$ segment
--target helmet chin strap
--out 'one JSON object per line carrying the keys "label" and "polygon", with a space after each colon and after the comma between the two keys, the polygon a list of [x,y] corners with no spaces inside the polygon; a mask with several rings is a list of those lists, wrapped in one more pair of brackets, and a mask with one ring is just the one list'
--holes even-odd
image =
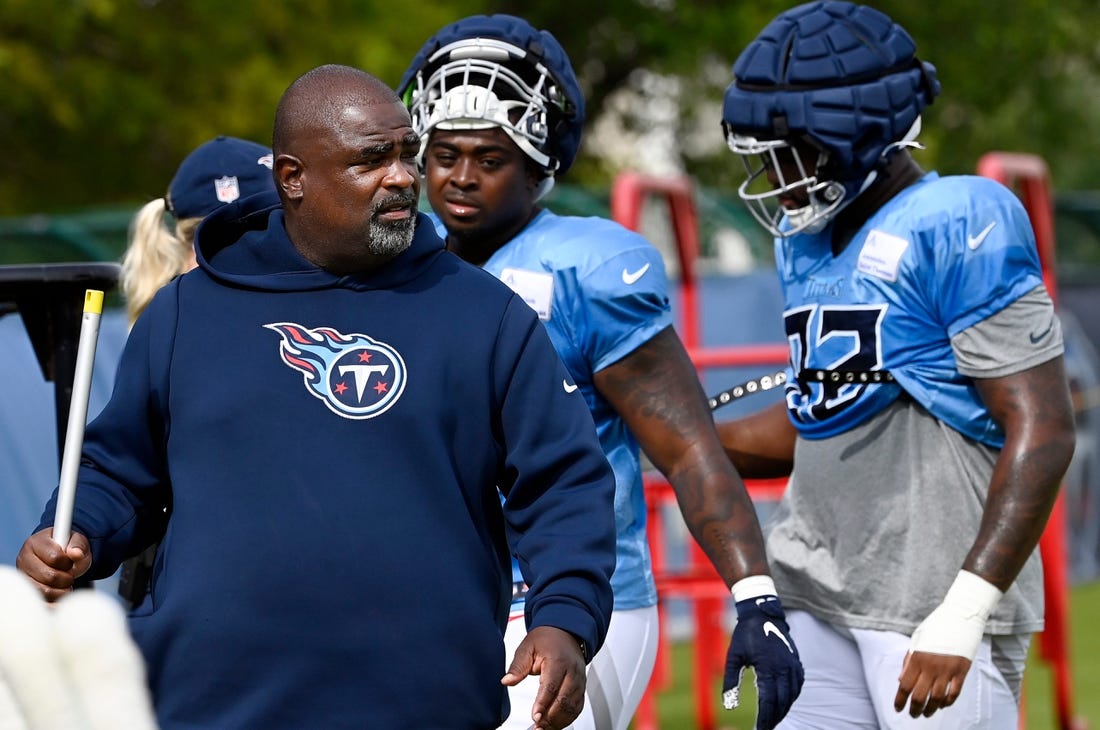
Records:
{"label": "helmet chin strap", "polygon": [[814,220],[818,213],[818,205],[811,203],[798,209],[789,209],[784,211],[785,216],[791,225],[791,230],[802,233],[815,234],[824,229],[828,222],[828,218],[820,218]]}
{"label": "helmet chin strap", "polygon": [[555,184],[555,177],[551,175],[546,177],[539,181],[534,190],[534,201],[537,202],[547,195],[553,188]]}
{"label": "helmet chin strap", "polygon": [[916,137],[919,136],[922,126],[922,119],[919,114],[909,129],[899,141],[887,145],[883,150],[880,159],[888,156],[892,151],[903,148],[924,149],[924,145],[916,141]]}
{"label": "helmet chin strap", "polygon": [[785,210],[784,214],[791,225],[791,233],[799,233],[816,234],[823,230],[835,216],[866,188],[874,176],[873,172],[854,197],[846,198],[845,188],[839,182],[831,181],[809,195],[809,203],[801,208]]}
{"label": "helmet chin strap", "polygon": [[[872,170],[865,178],[858,189],[853,195],[847,196],[843,187],[838,183],[832,182],[823,190],[811,196],[816,198],[824,193],[840,189],[840,198],[830,202],[817,202],[813,200],[808,205],[798,209],[785,211],[786,216],[792,224],[793,229],[810,234],[815,234],[821,231],[842,211],[862,194],[874,181],[878,176],[877,171]],[[798,224],[807,220],[812,220],[812,222],[799,229]]]}

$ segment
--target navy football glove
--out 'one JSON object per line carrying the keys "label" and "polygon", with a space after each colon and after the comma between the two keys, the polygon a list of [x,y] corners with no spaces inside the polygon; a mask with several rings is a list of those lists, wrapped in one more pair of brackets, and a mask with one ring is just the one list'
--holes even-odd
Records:
{"label": "navy football glove", "polygon": [[723,686],[723,701],[726,709],[734,709],[739,701],[739,686],[742,673],[747,666],[754,667],[758,697],[757,730],[771,730],[782,720],[801,691],[804,673],[797,650],[793,644],[780,599],[774,595],[764,595],[736,602],[738,620],[733,632],[727,656]]}

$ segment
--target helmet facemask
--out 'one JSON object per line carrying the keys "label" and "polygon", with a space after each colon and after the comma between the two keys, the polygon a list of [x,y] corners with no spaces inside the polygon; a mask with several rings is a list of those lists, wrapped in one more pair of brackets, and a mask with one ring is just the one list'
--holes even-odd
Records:
{"label": "helmet facemask", "polygon": [[[878,171],[894,151],[904,148],[923,148],[916,140],[921,130],[921,116],[917,117],[902,138],[885,146],[874,169],[862,176],[845,175],[831,164],[829,151],[820,147],[809,137],[794,142],[790,139],[760,140],[748,135],[733,133],[725,123],[723,129],[729,148],[743,161],[748,178],[738,187],[738,193],[756,220],[775,237],[788,237],[800,233],[814,234],[823,230],[835,216],[868,188],[878,178]],[[804,204],[788,207],[783,205],[784,200]],[[774,179],[768,177],[769,170],[773,172]]]}
{"label": "helmet facemask", "polygon": [[552,155],[549,136],[564,107],[564,96],[547,69],[539,62],[530,60],[526,52],[514,45],[494,39],[474,38],[451,43],[432,55],[406,92],[414,129],[422,141],[421,156],[432,130],[475,130],[500,127],[536,165],[544,176],[535,193],[540,199],[552,188],[559,161]]}
{"label": "helmet facemask", "polygon": [[793,145],[786,139],[760,140],[750,136],[734,134],[726,130],[727,145],[743,161],[748,178],[739,186],[738,193],[756,220],[775,237],[785,237],[800,233],[816,233],[822,231],[846,200],[846,189],[841,183],[824,178],[820,173],[827,167],[828,153],[806,144]]}

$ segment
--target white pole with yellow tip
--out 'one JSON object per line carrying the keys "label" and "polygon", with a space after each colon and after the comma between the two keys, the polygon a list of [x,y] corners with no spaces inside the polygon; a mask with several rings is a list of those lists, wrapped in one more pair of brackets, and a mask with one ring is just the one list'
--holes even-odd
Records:
{"label": "white pole with yellow tip", "polygon": [[62,548],[66,548],[71,535],[71,524],[75,498],[77,475],[80,463],[94,360],[103,305],[104,291],[88,289],[85,294],[83,313],[61,469],[53,530],[53,538]]}

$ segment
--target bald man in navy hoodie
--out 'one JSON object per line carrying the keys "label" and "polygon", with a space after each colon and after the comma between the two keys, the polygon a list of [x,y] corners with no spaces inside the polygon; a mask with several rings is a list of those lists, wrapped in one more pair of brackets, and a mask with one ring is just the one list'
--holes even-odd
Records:
{"label": "bald man in navy hoodie", "polygon": [[[70,540],[64,551],[51,540],[55,496],[16,561],[51,602],[66,594],[77,576],[107,577],[126,559],[162,537],[149,592],[130,615],[130,629],[146,660],[158,721],[162,728],[495,728],[508,713],[506,686],[538,673],[543,687],[531,711],[537,728],[561,728],[573,721],[582,706],[586,664],[604,640],[612,604],[609,578],[614,567],[613,480],[589,413],[532,309],[495,278],[446,252],[432,225],[417,212],[419,142],[404,106],[391,89],[369,74],[345,66],[322,66],[300,77],[284,94],[275,116],[273,144],[277,195],[263,194],[229,204],[202,223],[197,238],[199,267],[162,289],[136,324],[120,363],[117,389],[101,415],[87,428]],[[526,620],[532,629],[504,675],[504,630],[511,594],[510,552],[519,557],[528,586]]]}

